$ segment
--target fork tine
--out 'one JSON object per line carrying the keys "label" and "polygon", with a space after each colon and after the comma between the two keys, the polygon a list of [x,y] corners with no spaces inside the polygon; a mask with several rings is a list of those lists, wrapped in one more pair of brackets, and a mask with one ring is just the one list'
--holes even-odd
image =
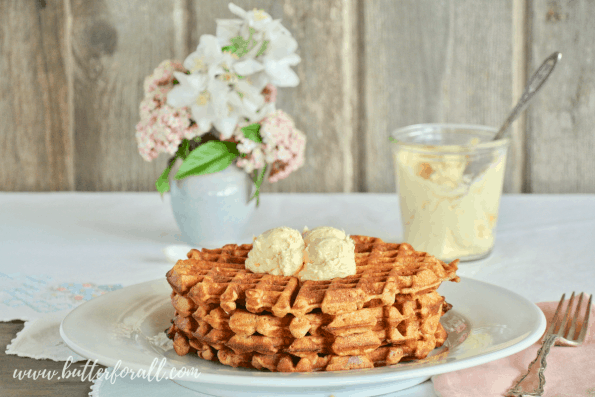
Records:
{"label": "fork tine", "polygon": [[589,319],[590,315],[592,301],[593,295],[591,294],[587,305],[587,309],[585,317],[582,324],[580,333],[578,337],[578,343],[583,343],[586,335],[589,323]]}
{"label": "fork tine", "polygon": [[580,309],[582,302],[584,294],[585,293],[581,293],[580,295],[570,327],[565,337],[566,339],[570,339],[574,340],[575,332],[576,325],[577,319],[580,313]]}
{"label": "fork tine", "polygon": [[569,300],[568,306],[565,312],[562,322],[561,326],[557,333],[558,336],[562,336],[565,330],[568,320],[568,316],[573,304],[573,303],[575,292],[573,291]]}
{"label": "fork tine", "polygon": [[565,292],[562,296],[554,314],[554,316],[550,325],[546,333],[546,335],[554,333],[555,327],[558,317],[561,307],[565,299]]}

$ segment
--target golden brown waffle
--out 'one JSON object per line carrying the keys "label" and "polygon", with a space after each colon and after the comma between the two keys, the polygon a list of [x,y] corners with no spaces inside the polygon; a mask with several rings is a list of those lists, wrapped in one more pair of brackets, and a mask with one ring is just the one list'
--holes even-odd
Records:
{"label": "golden brown waffle", "polygon": [[304,353],[334,353],[338,355],[348,355],[355,350],[365,347],[368,352],[383,344],[399,344],[425,337],[434,333],[445,306],[444,298],[434,291],[416,296],[397,296],[396,302],[391,306],[381,306],[366,308],[350,313],[331,315],[320,313],[310,313],[300,317],[289,315],[281,318],[268,314],[256,314],[240,309],[229,315],[222,309],[213,305],[205,307],[201,306],[190,316],[186,316],[179,304],[181,300],[176,294],[171,298],[176,311],[174,321],[176,328],[187,336],[212,344],[216,341],[224,344],[239,353],[255,351],[267,354],[276,353],[281,350],[291,354]]}
{"label": "golden brown waffle", "polygon": [[416,251],[408,244],[398,244],[384,243],[381,239],[363,236],[351,236],[355,243],[356,275],[324,281],[306,281],[302,283],[295,277],[253,273],[243,266],[252,245],[227,245],[220,249],[191,250],[188,255],[189,259],[179,261],[167,274],[167,280],[178,295],[186,296],[197,304],[217,304],[230,314],[240,305],[253,314],[267,311],[280,318],[290,313],[298,317],[317,309],[327,314],[349,313],[367,307],[394,304],[396,294],[414,294],[435,289],[445,280],[459,281],[456,274],[458,259],[447,265],[428,254]]}
{"label": "golden brown waffle", "polygon": [[[180,356],[193,352],[203,359],[220,362],[235,367],[243,367],[282,372],[294,372],[329,371],[368,368],[396,364],[403,361],[426,357],[428,353],[436,347],[441,347],[446,338],[446,332],[439,323],[433,339],[427,340],[414,341],[400,345],[384,345],[370,351],[351,355],[343,355],[314,353],[290,354],[281,352],[268,354],[257,352],[237,352],[225,346],[219,345],[214,346],[206,342],[192,338],[187,338],[183,333],[177,332],[174,324],[169,331],[173,336],[175,350]],[[423,354],[417,354],[423,349]]]}
{"label": "golden brown waffle", "polygon": [[410,245],[385,243],[380,239],[362,236],[351,236],[355,243],[356,275],[327,281],[300,281],[296,278],[252,273],[243,266],[252,245],[228,245],[216,250],[190,250],[187,260],[181,260],[166,274],[173,291],[171,298],[176,313],[168,335],[173,339],[176,352],[181,355],[196,352],[199,357],[228,365],[287,372],[364,368],[393,364],[401,360],[422,358],[446,339],[446,333],[439,322],[440,316],[450,307],[435,290],[445,280],[459,281],[455,273],[458,261],[446,264],[427,254],[414,251]]}

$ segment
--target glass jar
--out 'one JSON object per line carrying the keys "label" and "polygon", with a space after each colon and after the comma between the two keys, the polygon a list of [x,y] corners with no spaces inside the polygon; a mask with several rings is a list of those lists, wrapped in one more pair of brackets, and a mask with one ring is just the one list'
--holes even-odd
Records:
{"label": "glass jar", "polygon": [[393,132],[393,157],[405,240],[417,250],[426,252],[444,261],[480,259],[490,254],[494,244],[496,226],[505,170],[508,139],[493,141],[496,130],[487,126],[447,124],[418,124],[399,129]]}

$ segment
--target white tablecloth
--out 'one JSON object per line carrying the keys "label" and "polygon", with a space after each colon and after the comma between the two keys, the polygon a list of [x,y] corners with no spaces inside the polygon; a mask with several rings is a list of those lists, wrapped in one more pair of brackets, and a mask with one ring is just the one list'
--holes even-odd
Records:
{"label": "white tablecloth", "polygon": [[[0,193],[0,288],[4,280],[4,296],[0,296],[0,322],[15,319],[32,319],[42,308],[27,300],[27,291],[6,288],[12,281],[28,279],[30,283],[52,282],[60,286],[52,296],[59,303],[74,286],[85,285],[85,296],[71,292],[68,299],[89,299],[96,293],[162,277],[171,266],[164,258],[163,249],[170,244],[182,244],[171,210],[168,195],[163,200],[155,193]],[[558,300],[563,291],[595,291],[595,195],[505,195],[502,200],[495,247],[491,256],[483,260],[461,264],[459,274],[495,284],[515,291],[534,302]],[[284,225],[299,229],[327,225],[343,229],[348,233],[377,236],[387,241],[400,242],[402,235],[398,201],[396,194],[263,194],[256,218],[240,242],[250,242],[253,236],[273,227]],[[418,388],[418,395],[432,395],[427,384]]]}

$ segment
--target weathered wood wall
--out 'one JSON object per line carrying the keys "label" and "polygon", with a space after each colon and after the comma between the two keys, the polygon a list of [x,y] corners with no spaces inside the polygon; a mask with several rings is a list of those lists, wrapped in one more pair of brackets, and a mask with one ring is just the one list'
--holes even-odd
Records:
{"label": "weathered wood wall", "polygon": [[[506,1],[474,0],[303,0],[235,0],[243,9],[262,8],[283,22],[299,42],[302,62],[295,68],[302,81],[297,88],[280,89],[278,106],[294,116],[297,124],[308,136],[306,166],[285,180],[265,187],[265,191],[294,192],[393,192],[395,186],[387,137],[391,130],[414,123],[435,122],[477,123],[498,126],[522,91],[527,77],[551,51],[560,50],[564,56],[554,75],[514,129],[505,184],[506,192],[595,192],[595,66],[595,4],[589,0],[512,0]],[[165,156],[149,164],[138,155],[134,133],[144,77],[165,58],[182,59],[195,48],[202,34],[215,32],[215,18],[233,18],[224,0],[0,0],[0,191],[86,190],[91,191],[151,191],[166,161]]]}

